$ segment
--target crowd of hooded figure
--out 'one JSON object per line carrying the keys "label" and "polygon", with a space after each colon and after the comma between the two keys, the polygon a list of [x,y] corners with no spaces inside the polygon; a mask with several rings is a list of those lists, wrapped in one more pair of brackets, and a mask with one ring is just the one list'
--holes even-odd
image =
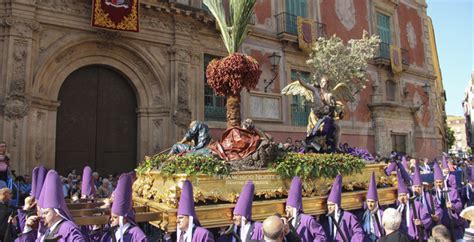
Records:
{"label": "crowd of hooded figure", "polygon": [[195,242],[204,241],[234,242],[247,241],[301,241],[306,242],[313,241],[346,242],[403,241],[474,241],[473,230],[467,228],[467,222],[460,216],[462,208],[471,206],[474,202],[474,170],[471,174],[470,183],[458,190],[454,175],[450,174],[447,162],[443,159],[442,170],[437,162],[433,162],[434,182],[431,189],[427,189],[421,177],[420,168],[415,164],[413,175],[403,162],[395,161],[389,164],[385,171],[388,177],[395,171],[397,179],[397,201],[383,210],[379,203],[375,173],[371,176],[363,210],[352,213],[341,208],[342,182],[342,176],[338,175],[335,179],[326,202],[328,212],[318,218],[304,213],[302,195],[302,180],[298,177],[294,177],[291,184],[286,203],[286,215],[276,214],[265,219],[263,223],[252,220],[252,206],[254,195],[254,185],[251,180],[245,184],[233,211],[233,222],[229,228],[219,233],[215,238],[212,233],[201,226],[196,214],[192,197],[192,186],[189,181],[185,181],[178,209],[177,226],[177,232],[170,235],[166,234],[165,240],[182,242],[187,241]]}
{"label": "crowd of hooded figure", "polygon": [[[0,217],[5,221],[1,221],[0,236],[0,241],[11,241],[26,242],[35,241],[39,242],[54,241],[80,242],[97,241],[148,241],[146,236],[136,223],[132,200],[132,185],[136,178],[135,172],[125,173],[120,175],[117,185],[106,206],[110,209],[110,222],[104,226],[77,226],[67,206],[60,177],[55,170],[47,170],[42,166],[34,168],[32,175],[32,187],[30,195],[25,199],[24,206],[20,208],[15,208],[8,205],[8,199],[12,192],[7,188],[0,189]],[[90,201],[96,194],[91,167],[85,166],[83,176],[81,194],[82,198]]]}
{"label": "crowd of hooded figure", "polygon": [[[342,209],[342,176],[337,174],[326,201],[327,213],[317,217],[305,214],[303,209],[302,182],[299,177],[293,177],[286,203],[286,215],[276,214],[269,217],[262,222],[252,220],[252,208],[255,187],[252,181],[248,181],[244,186],[233,211],[233,222],[229,228],[213,233],[202,226],[195,210],[192,184],[188,179],[183,182],[177,213],[176,232],[169,234],[164,232],[163,241],[193,242],[212,241],[226,242],[259,241],[336,241],[341,242],[372,241],[427,241],[436,236],[433,231],[437,231],[444,240],[438,241],[471,241],[471,229],[466,229],[467,223],[460,215],[462,208],[474,204],[474,172],[471,172],[470,183],[458,189],[455,178],[449,171],[447,163],[443,158],[442,169],[436,161],[433,165],[434,177],[433,189],[428,189],[422,180],[419,167],[415,165],[413,173],[401,162],[395,161],[389,164],[385,171],[387,176],[395,172],[397,176],[397,203],[383,210],[379,203],[375,173],[371,176],[363,210],[355,213]],[[147,237],[135,221],[132,198],[132,185],[136,178],[134,172],[122,174],[110,199],[110,223],[102,227],[96,226],[78,226],[69,212],[62,190],[60,178],[57,172],[53,170],[48,171],[42,166],[33,169],[31,195],[25,199],[25,206],[16,209],[17,217],[9,216],[8,226],[0,228],[0,241],[149,241]],[[96,193],[91,168],[84,167],[81,195],[82,199],[91,199]]]}

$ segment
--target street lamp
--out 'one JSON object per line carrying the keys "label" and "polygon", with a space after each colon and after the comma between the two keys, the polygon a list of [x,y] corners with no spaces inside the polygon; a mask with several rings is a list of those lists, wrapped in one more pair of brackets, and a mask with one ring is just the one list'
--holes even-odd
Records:
{"label": "street lamp", "polygon": [[430,84],[426,83],[422,86],[422,88],[425,94],[428,94],[430,90],[431,86]]}
{"label": "street lamp", "polygon": [[267,92],[267,88],[274,82],[278,75],[277,68],[278,67],[280,62],[281,56],[279,55],[275,52],[272,52],[274,53],[270,56],[269,57],[271,65],[272,79],[269,81],[268,82],[265,78],[264,80],[264,84],[265,84],[264,88],[264,92]]}

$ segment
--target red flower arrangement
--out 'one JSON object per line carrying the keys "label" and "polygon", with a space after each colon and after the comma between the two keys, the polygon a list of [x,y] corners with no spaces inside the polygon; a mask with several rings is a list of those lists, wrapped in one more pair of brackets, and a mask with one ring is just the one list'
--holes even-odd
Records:
{"label": "red flower arrangement", "polygon": [[255,88],[262,72],[257,61],[253,57],[239,53],[234,53],[221,59],[214,59],[209,64],[206,71],[207,82],[214,90],[216,94],[221,96],[238,95],[243,88],[246,88],[248,91]]}

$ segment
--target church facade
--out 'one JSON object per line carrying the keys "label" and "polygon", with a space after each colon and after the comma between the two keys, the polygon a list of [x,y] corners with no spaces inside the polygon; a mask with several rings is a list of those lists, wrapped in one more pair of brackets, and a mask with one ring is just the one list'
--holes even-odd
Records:
{"label": "church facade", "polygon": [[[210,126],[213,137],[217,139],[225,128],[225,99],[214,95],[205,81],[205,67],[212,58],[225,56],[226,52],[212,17],[199,0],[143,0],[140,4],[139,14],[140,31],[136,33],[110,31],[91,27],[91,1],[19,0],[3,0],[0,9],[0,94],[2,106],[0,114],[0,138],[7,142],[13,168],[20,174],[29,173],[38,163],[62,172],[82,168],[86,163],[103,174],[133,169],[145,155],[151,155],[166,149],[181,138],[192,120],[203,120]],[[306,64],[307,54],[298,47],[296,17],[300,16],[314,20],[318,37],[337,35],[344,40],[361,37],[363,30],[382,36],[382,43],[377,57],[369,63],[367,88],[355,95],[356,101],[347,105],[345,118],[340,121],[343,142],[383,155],[395,150],[417,157],[435,158],[442,151],[444,142],[443,128],[438,125],[435,104],[440,97],[433,87],[435,80],[432,52],[436,51],[430,43],[426,2],[422,0],[258,0],[250,32],[240,51],[257,58],[263,72],[257,90],[242,93],[242,117],[253,119],[258,127],[270,133],[277,142],[284,142],[289,136],[294,141],[305,137],[308,106],[296,98],[282,96],[279,91],[299,74],[304,78],[309,77],[311,70]],[[391,69],[390,57],[386,47],[391,45],[400,46],[403,59],[403,71],[395,74]],[[281,57],[280,64],[272,66],[271,55]]]}

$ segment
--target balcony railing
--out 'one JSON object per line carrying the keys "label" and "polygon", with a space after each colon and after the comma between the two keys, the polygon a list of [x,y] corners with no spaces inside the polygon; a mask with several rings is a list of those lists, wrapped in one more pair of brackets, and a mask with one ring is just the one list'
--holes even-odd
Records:
{"label": "balcony railing", "polygon": [[226,120],[226,108],[224,107],[206,106],[205,107],[205,121],[218,121],[225,122]]}
{"label": "balcony railing", "polygon": [[[276,15],[277,21],[277,35],[286,34],[295,35],[295,37],[298,33],[297,32],[297,16],[289,13],[283,12]],[[326,37],[326,25],[322,23],[316,22],[315,21],[317,37]]]}
{"label": "balcony railing", "polygon": [[407,65],[409,65],[410,64],[409,53],[407,49],[403,49],[402,47],[401,51],[402,59],[402,64]]}
{"label": "balcony railing", "polygon": [[[390,44],[382,42],[379,44],[379,48],[377,56],[376,54],[376,60],[377,58],[384,59],[390,61]],[[400,51],[401,49],[402,64],[405,65],[409,65],[410,62],[409,57],[408,50],[401,48]]]}
{"label": "balcony railing", "polygon": [[291,124],[295,126],[306,126],[308,123],[308,117],[310,113],[311,109],[312,108],[308,105],[304,105],[304,106],[297,104],[291,104]]}

